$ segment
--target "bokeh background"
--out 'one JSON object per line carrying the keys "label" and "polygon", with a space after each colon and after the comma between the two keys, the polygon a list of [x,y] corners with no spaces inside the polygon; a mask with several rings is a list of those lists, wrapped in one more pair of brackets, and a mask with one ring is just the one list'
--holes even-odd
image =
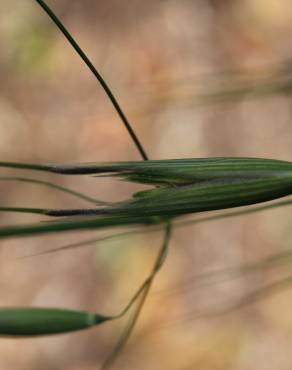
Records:
{"label": "bokeh background", "polygon": [[[252,156],[291,160],[292,122],[290,90],[292,85],[292,2],[288,0],[133,0],[129,1],[107,0],[50,0],[49,4],[61,18],[105,78],[120,102],[151,159],[218,156]],[[256,264],[268,257],[291,249],[292,225],[291,208],[286,208],[181,228],[174,231],[168,260],[155,283],[133,336],[115,365],[114,369],[191,370],[261,370],[291,369],[292,295],[289,284],[269,290],[263,288],[290,276],[291,263],[288,254],[277,263],[260,264],[250,273],[208,273],[249,264]],[[0,8],[0,160],[63,163],[94,161],[140,160],[139,155],[103,91],[75,53],[34,0],[1,0]],[[161,233],[140,233],[61,252],[29,257],[34,254],[89,237],[108,235],[116,231],[104,233],[85,232],[54,236],[1,241],[0,276],[0,306],[49,306],[88,310],[114,314],[121,310],[150,270],[162,238]],[[90,370],[98,368],[115,343],[125,324],[123,320],[88,331],[48,338],[30,339],[0,339],[0,369],[35,369]],[[0,182],[1,205],[20,206],[65,207],[87,206],[87,203],[37,185]],[[127,198],[138,187],[118,181],[88,177],[67,177],[31,173],[31,177],[52,181],[82,191],[100,199],[113,201]],[[34,216],[2,214],[0,220],[2,225],[40,220]],[[28,175],[22,172],[1,169],[1,175]]]}

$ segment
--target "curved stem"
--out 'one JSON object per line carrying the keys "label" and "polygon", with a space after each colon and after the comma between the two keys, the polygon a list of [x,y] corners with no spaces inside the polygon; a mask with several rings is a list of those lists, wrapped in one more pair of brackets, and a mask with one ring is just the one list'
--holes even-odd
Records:
{"label": "curved stem", "polygon": [[110,100],[122,121],[141,155],[144,160],[149,159],[142,145],[134,131],[131,126],[128,120],[116,99],[109,87],[103,78],[86,55],[78,44],[72,36],[59,19],[50,8],[43,0],[35,0],[42,8],[48,15],[55,24],[63,34],[93,74],[99,82]]}
{"label": "curved stem", "polygon": [[102,201],[101,201],[80,192],[72,190],[66,187],[49,182],[48,181],[40,180],[32,178],[25,177],[5,176],[0,176],[0,181],[15,181],[34,184],[41,185],[58,190],[62,192],[67,193],[74,196],[92,203],[96,205],[107,205],[110,203]]}
{"label": "curved stem", "polygon": [[166,222],[164,238],[162,245],[160,249],[151,273],[137,291],[131,300],[125,308],[117,317],[118,318],[123,316],[130,309],[137,299],[141,296],[141,298],[133,315],[118,341],[115,347],[103,364],[100,370],[108,370],[112,365],[116,359],[119,354],[126,344],[135,326],[140,315],[156,275],[163,265],[168,252],[168,248],[171,236],[171,231],[172,227],[170,222]]}

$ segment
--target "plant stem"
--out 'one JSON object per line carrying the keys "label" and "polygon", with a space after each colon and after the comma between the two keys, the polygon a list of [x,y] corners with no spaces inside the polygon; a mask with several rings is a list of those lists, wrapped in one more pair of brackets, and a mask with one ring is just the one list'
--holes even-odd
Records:
{"label": "plant stem", "polygon": [[113,364],[119,354],[126,344],[129,338],[132,333],[135,326],[140,315],[147,298],[155,277],[163,265],[167,255],[171,234],[172,226],[170,222],[167,222],[165,228],[164,240],[160,249],[151,273],[138,290],[129,303],[119,316],[120,317],[124,315],[131,307],[133,303],[137,300],[142,293],[142,295],[135,311],[126,328],[119,339],[116,345],[104,362],[100,370],[108,370]]}
{"label": "plant stem", "polygon": [[131,126],[127,118],[116,99],[111,90],[101,75],[97,70],[78,44],[60,20],[43,0],[35,0],[42,8],[48,15],[55,24],[63,34],[68,41],[96,78],[99,82],[113,105],[118,114],[131,137],[139,152],[143,159],[145,160],[149,159],[142,145],[134,131]]}

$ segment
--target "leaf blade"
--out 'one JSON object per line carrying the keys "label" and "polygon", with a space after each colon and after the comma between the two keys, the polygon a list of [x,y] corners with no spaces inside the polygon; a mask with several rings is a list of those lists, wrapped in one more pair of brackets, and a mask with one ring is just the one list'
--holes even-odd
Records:
{"label": "leaf blade", "polygon": [[87,329],[100,324],[113,318],[97,314],[86,312],[52,308],[18,308],[0,308],[0,336],[25,336],[38,336],[58,334]]}

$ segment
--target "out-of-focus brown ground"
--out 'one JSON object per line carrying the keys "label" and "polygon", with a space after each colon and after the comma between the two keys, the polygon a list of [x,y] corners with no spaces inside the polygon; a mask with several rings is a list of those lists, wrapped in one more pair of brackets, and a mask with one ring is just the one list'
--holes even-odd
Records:
{"label": "out-of-focus brown ground", "polygon": [[[214,84],[218,87],[232,84],[232,78],[218,72],[231,70],[247,74],[255,70],[254,78],[291,57],[292,5],[291,0],[211,0],[87,1],[49,0],[51,5],[86,51],[117,96],[151,158],[205,157],[210,156],[257,156],[291,160],[292,133],[291,99],[288,95],[274,94],[259,100],[250,93],[237,100],[205,104],[207,100],[196,98],[203,92],[209,92]],[[216,279],[200,285],[193,277],[209,271],[256,261],[289,248],[291,239],[291,207],[189,227],[175,231],[167,261],[155,284],[134,334],[116,365],[115,369],[187,370],[191,369],[210,370],[287,370],[292,368],[291,342],[292,336],[292,293],[287,289],[251,305],[224,315],[213,315],[247,295],[250,291],[289,274],[289,266],[283,271],[271,269],[240,279],[227,278],[221,283]],[[1,0],[0,8],[0,160],[43,162],[73,162],[127,160],[139,160],[139,155],[102,90],[71,48],[33,0]],[[25,259],[21,257],[91,236],[93,232],[87,233],[1,241],[0,272],[0,306],[57,306],[116,314],[126,303],[149,270],[161,240],[160,234],[143,234],[114,240],[74,250]],[[0,339],[0,369],[37,369],[96,370],[113,345],[123,326],[117,322],[96,329],[75,334],[39,339]],[[0,205],[58,207],[83,206],[88,204],[35,185],[1,182],[0,187]],[[125,199],[136,187],[118,181],[32,174],[36,178],[48,179],[106,200]],[[40,219],[30,216],[1,214],[1,225]],[[1,175],[25,173],[1,170]]]}

